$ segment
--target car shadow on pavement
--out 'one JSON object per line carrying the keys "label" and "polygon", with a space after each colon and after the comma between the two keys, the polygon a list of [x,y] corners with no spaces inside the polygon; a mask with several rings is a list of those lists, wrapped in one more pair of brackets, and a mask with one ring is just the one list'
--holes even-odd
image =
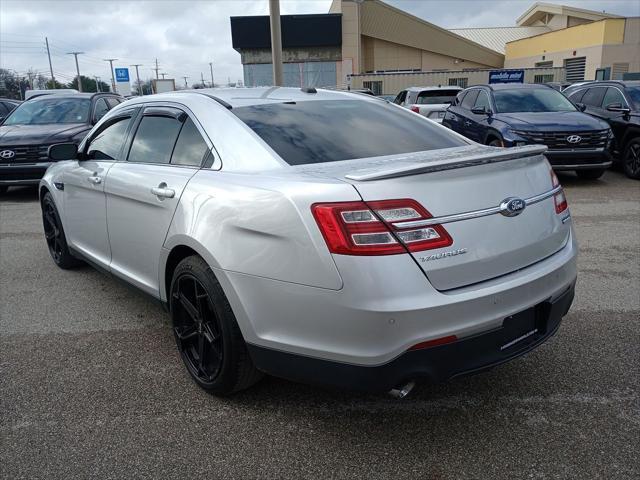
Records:
{"label": "car shadow on pavement", "polygon": [[16,202],[23,203],[32,202],[38,199],[38,186],[21,186],[19,187],[11,187],[4,194],[0,194],[0,203],[5,202]]}

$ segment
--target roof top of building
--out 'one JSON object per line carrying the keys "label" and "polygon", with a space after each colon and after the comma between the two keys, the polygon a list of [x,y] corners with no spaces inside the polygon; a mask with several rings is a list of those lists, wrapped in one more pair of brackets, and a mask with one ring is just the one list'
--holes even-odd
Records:
{"label": "roof top of building", "polygon": [[496,27],[474,28],[462,28],[450,29],[450,31],[502,54],[505,54],[505,44],[509,42],[537,35],[551,31],[550,27],[544,26],[518,26],[514,27]]}
{"label": "roof top of building", "polygon": [[625,18],[618,15],[590,10],[569,6],[540,2],[536,2],[519,17],[516,21],[517,25],[522,26],[531,26],[540,21],[544,21],[547,15],[564,15],[592,21],[601,20],[607,18]]}

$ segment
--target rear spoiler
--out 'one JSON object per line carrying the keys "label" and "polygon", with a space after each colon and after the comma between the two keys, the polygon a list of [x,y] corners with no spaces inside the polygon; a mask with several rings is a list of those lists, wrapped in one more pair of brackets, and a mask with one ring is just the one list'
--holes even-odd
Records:
{"label": "rear spoiler", "polygon": [[544,145],[528,145],[520,147],[508,148],[484,147],[469,152],[465,152],[455,155],[444,155],[443,158],[430,159],[426,161],[421,161],[410,154],[393,161],[386,162],[378,167],[362,169],[345,175],[346,179],[357,181],[370,181],[426,173],[441,171],[519,159],[544,153],[548,148]]}

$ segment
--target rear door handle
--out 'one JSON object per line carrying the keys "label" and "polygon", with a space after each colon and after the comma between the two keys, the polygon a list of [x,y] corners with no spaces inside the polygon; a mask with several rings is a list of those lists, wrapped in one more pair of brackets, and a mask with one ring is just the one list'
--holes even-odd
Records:
{"label": "rear door handle", "polygon": [[88,177],[87,180],[92,183],[92,184],[97,185],[101,183],[102,179],[101,177],[95,174],[93,175]]}
{"label": "rear door handle", "polygon": [[168,188],[166,183],[162,182],[156,187],[151,188],[151,193],[161,199],[168,198],[175,198],[175,190]]}

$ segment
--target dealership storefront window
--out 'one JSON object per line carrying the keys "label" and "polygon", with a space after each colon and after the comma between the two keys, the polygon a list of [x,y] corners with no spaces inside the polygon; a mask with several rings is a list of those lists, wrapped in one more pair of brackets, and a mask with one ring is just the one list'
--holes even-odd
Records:
{"label": "dealership storefront window", "polygon": [[[283,63],[283,82],[285,87],[324,87],[336,85],[336,62],[308,62],[304,63]],[[249,87],[264,86],[269,86],[273,84],[272,64],[247,64],[243,65],[245,86]]]}

